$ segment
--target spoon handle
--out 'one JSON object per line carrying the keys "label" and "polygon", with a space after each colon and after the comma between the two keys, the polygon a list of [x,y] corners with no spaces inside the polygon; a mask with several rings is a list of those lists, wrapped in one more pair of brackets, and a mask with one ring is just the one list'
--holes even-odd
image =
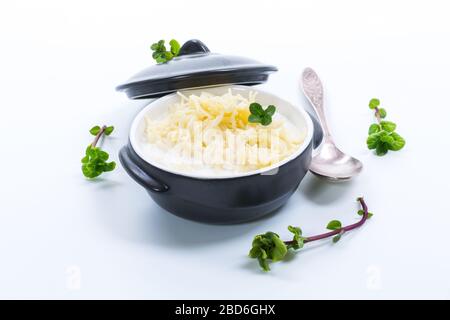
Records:
{"label": "spoon handle", "polygon": [[317,115],[320,123],[322,127],[324,134],[324,138],[331,141],[331,136],[326,119],[323,104],[323,87],[321,82],[318,76],[314,70],[310,68],[306,68],[303,72],[302,77],[302,83],[303,91],[305,95],[308,99]]}

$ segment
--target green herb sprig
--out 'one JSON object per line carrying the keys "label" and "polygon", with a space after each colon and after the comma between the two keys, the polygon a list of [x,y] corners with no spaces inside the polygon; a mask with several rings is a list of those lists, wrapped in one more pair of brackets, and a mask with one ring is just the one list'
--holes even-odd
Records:
{"label": "green herb sprig", "polygon": [[100,147],[97,147],[97,143],[103,134],[109,136],[113,132],[114,128],[113,126],[95,126],[88,131],[95,136],[94,141],[86,148],[85,155],[81,160],[82,166],[82,172],[84,176],[91,179],[99,176],[104,172],[108,172],[114,170],[116,166],[115,161],[107,162],[109,158],[109,154],[101,149]]}
{"label": "green herb sprig", "polygon": [[328,223],[327,228],[330,232],[325,233],[314,236],[306,237],[302,236],[302,230],[298,227],[288,226],[288,230],[293,234],[293,239],[288,241],[284,241],[280,239],[279,235],[273,232],[268,232],[255,236],[252,243],[252,247],[249,253],[249,258],[257,259],[262,270],[266,271],[270,271],[269,262],[277,262],[283,260],[286,256],[289,249],[297,250],[302,248],[307,243],[331,237],[334,244],[341,239],[343,234],[359,227],[363,225],[373,214],[368,211],[368,208],[363,198],[359,197],[357,200],[363,209],[358,211],[357,213],[363,217],[356,223],[343,227],[341,222],[337,220],[333,220]]}
{"label": "green herb sprig", "polygon": [[158,42],[154,43],[151,45],[151,49],[153,52],[152,56],[156,61],[158,64],[167,62],[171,60],[175,57],[179,55],[179,52],[181,47],[178,41],[174,39],[172,39],[169,43],[170,47],[170,51],[167,50],[165,44],[165,40],[159,40]]}
{"label": "green herb sprig", "polygon": [[248,121],[252,123],[259,123],[265,126],[269,125],[272,121],[272,117],[275,113],[276,109],[276,107],[272,105],[270,105],[265,109],[258,103],[251,103],[249,107],[250,113],[248,117]]}
{"label": "green herb sprig", "polygon": [[369,103],[369,108],[375,111],[375,115],[377,122],[370,125],[368,132],[369,135],[366,142],[369,149],[374,149],[377,155],[382,156],[386,154],[389,150],[393,151],[397,151],[401,149],[405,146],[405,141],[399,134],[395,132],[397,126],[394,122],[382,120],[386,118],[387,113],[385,109],[379,107],[380,103],[380,99],[372,98]]}

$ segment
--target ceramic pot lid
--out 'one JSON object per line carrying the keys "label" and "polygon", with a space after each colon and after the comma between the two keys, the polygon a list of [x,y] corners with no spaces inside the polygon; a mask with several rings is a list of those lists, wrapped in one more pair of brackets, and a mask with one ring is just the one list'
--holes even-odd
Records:
{"label": "ceramic pot lid", "polygon": [[252,59],[241,57],[211,53],[207,47],[200,40],[189,40],[181,47],[179,55],[166,63],[156,64],[149,67],[143,70],[134,76],[125,83],[117,87],[116,90],[125,92],[129,98],[133,99],[152,98],[160,97],[178,90],[193,88],[223,85],[229,84],[252,85],[260,84],[266,82],[270,73],[277,71],[276,67],[270,65],[266,65]]}

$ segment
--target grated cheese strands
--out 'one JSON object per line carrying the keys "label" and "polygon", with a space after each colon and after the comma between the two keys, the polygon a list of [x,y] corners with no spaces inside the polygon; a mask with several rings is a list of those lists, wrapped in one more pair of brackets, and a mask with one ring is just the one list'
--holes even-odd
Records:
{"label": "grated cheese strands", "polygon": [[202,92],[198,95],[192,95],[187,96],[177,91],[180,101],[170,106],[164,114],[154,118],[146,115],[145,142],[145,148],[150,159],[159,163],[161,167],[166,167],[177,170],[181,170],[200,175],[205,174],[213,174],[217,175],[252,171],[274,165],[291,155],[300,148],[305,138],[306,133],[302,133],[287,119],[282,115],[276,112],[270,125],[266,126],[248,122],[249,110],[249,105],[256,100],[257,92],[250,92],[246,98],[240,94],[234,94],[231,89],[226,94],[216,95],[206,92]]}

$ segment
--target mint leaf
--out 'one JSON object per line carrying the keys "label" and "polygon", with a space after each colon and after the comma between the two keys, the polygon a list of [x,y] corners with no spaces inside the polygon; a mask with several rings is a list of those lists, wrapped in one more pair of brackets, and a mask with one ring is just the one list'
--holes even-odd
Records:
{"label": "mint leaf", "polygon": [[172,39],[169,43],[171,48],[171,52],[173,56],[178,56],[181,46],[180,45],[180,44],[174,39]]}
{"label": "mint leaf", "polygon": [[266,108],[265,113],[265,114],[271,117],[275,114],[276,108],[275,106],[271,105],[270,105]]}
{"label": "mint leaf", "polygon": [[379,124],[373,123],[375,124],[373,124],[369,127],[369,131],[368,132],[370,136],[371,134],[379,132],[381,129]]}
{"label": "mint leaf", "polygon": [[366,141],[367,145],[369,149],[375,149],[379,143],[380,135],[377,131],[377,133],[372,133],[374,134],[369,135]]}
{"label": "mint leaf", "polygon": [[263,250],[259,247],[255,247],[257,246],[253,247],[252,247],[249,253],[249,257],[253,258],[257,258],[261,255],[262,251]]}
{"label": "mint leaf", "polygon": [[160,52],[153,52],[152,55],[153,59],[155,59],[155,60],[161,56],[163,54]]}
{"label": "mint leaf", "polygon": [[265,113],[262,107],[259,103],[251,103],[249,107],[251,114],[262,117]]}
{"label": "mint leaf", "polygon": [[389,135],[384,135],[380,137],[380,141],[386,144],[388,145],[386,146],[392,145],[390,144],[394,143],[394,139],[391,135],[387,134]]}
{"label": "mint leaf", "polygon": [[251,114],[250,116],[249,114],[248,120],[249,122],[254,123],[260,123],[261,121],[261,117],[256,115]]}
{"label": "mint leaf", "polygon": [[250,114],[248,118],[248,121],[252,123],[259,123],[265,126],[269,125],[272,121],[272,117],[276,111],[276,107],[272,105],[270,105],[264,110],[262,106],[258,103],[250,103],[249,108]]}
{"label": "mint leaf", "polygon": [[106,163],[103,171],[106,172],[113,171],[115,169],[116,165],[117,164],[113,161],[109,163]]}
{"label": "mint leaf", "polygon": [[272,120],[271,116],[267,115],[263,115],[260,119],[261,119],[260,123],[265,126],[269,125],[272,121]]}
{"label": "mint leaf", "polygon": [[98,151],[97,149],[96,156],[97,158],[104,161],[108,160],[109,156],[109,154],[108,153],[104,151],[99,149]]}
{"label": "mint leaf", "polygon": [[264,249],[260,248],[260,253],[259,257],[261,257],[263,259],[267,259],[268,257],[266,251]]}
{"label": "mint leaf", "polygon": [[333,243],[337,243],[341,238],[341,234],[339,234],[335,236],[332,238]]}
{"label": "mint leaf", "polygon": [[380,100],[376,98],[372,98],[374,99],[371,99],[369,103],[369,107],[370,109],[374,109],[378,107],[380,104]]}
{"label": "mint leaf", "polygon": [[292,233],[294,234],[293,241],[296,242],[288,246],[288,250],[290,248],[297,250],[303,247],[304,243],[304,238],[300,235],[302,235],[302,232],[300,228],[299,227],[289,226],[288,225],[288,230]]}
{"label": "mint leaf", "polygon": [[92,127],[89,131],[92,135],[96,136],[100,131],[101,130],[100,126],[96,126]]}
{"label": "mint leaf", "polygon": [[396,124],[392,122],[383,120],[383,121],[380,122],[380,125],[382,129],[388,132],[394,132],[396,128]]}
{"label": "mint leaf", "polygon": [[376,150],[376,154],[379,156],[381,156],[385,155],[388,151],[388,145],[385,143],[381,142],[379,143],[378,143],[375,150]]}
{"label": "mint leaf", "polygon": [[260,266],[263,270],[263,271],[267,272],[270,271],[270,267],[269,267],[267,259],[266,259],[259,257],[258,256],[258,261]]}
{"label": "mint leaf", "polygon": [[380,108],[378,111],[378,113],[380,117],[381,118],[385,118],[387,114],[386,110],[384,108]]}
{"label": "mint leaf", "polygon": [[172,60],[174,55],[169,51],[168,51],[163,54],[163,55],[166,60],[167,61],[171,60],[171,58]]}
{"label": "mint leaf", "polygon": [[333,220],[329,222],[326,228],[330,230],[336,230],[341,228],[342,226],[341,222],[337,220]]}
{"label": "mint leaf", "polygon": [[287,248],[285,244],[279,237],[276,233],[269,232],[265,234],[271,239],[273,245],[271,249],[268,253],[268,257],[274,262],[279,261],[283,259],[287,252]]}
{"label": "mint leaf", "polygon": [[165,57],[163,56],[159,56],[156,58],[156,62],[159,63],[165,63],[167,61]]}
{"label": "mint leaf", "polygon": [[294,239],[298,239],[302,234],[302,232],[300,228],[298,227],[296,227],[289,225],[288,228],[289,231],[294,234]]}
{"label": "mint leaf", "polygon": [[166,51],[165,42],[164,40],[159,40],[157,44],[157,51],[161,53],[164,53]]}
{"label": "mint leaf", "polygon": [[90,145],[88,145],[85,152],[86,156],[93,156],[95,152],[95,148],[94,148]]}
{"label": "mint leaf", "polygon": [[[365,212],[363,211],[365,210],[358,210],[358,215],[363,216]],[[368,212],[368,216],[367,219],[369,219],[374,215],[370,212]]]}
{"label": "mint leaf", "polygon": [[390,146],[389,144],[389,149],[393,151],[397,151],[401,149],[405,146],[405,140],[398,134],[394,132],[391,135],[391,136],[394,140],[394,141]]}
{"label": "mint leaf", "polygon": [[113,131],[114,130],[114,126],[108,126],[105,130],[105,135],[109,136]]}
{"label": "mint leaf", "polygon": [[82,172],[85,177],[89,178],[93,178],[97,176],[99,174],[96,174],[91,165],[87,164],[83,164],[82,167]]}

